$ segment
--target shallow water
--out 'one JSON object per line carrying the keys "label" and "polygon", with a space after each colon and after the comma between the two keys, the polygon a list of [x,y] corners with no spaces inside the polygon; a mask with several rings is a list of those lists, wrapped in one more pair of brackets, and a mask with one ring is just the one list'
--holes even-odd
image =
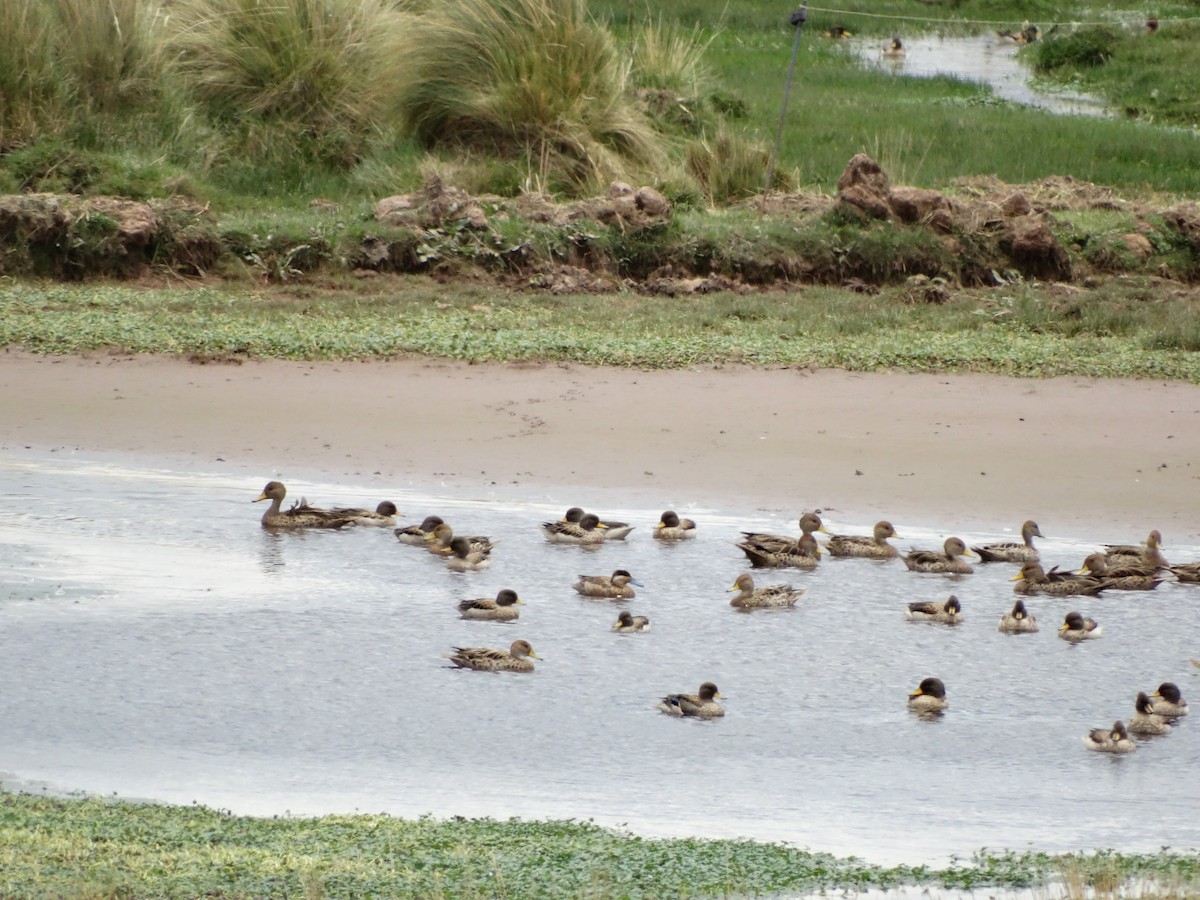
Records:
{"label": "shallow water", "polygon": [[[300,534],[267,534],[251,501],[266,480],[24,454],[0,462],[0,554],[6,574],[0,590],[0,769],[6,782],[215,806],[255,814],[335,812],[588,818],[654,835],[747,836],[884,862],[940,862],[981,848],[1200,847],[1200,723],[1188,722],[1123,759],[1085,751],[1081,735],[1131,714],[1134,693],[1174,679],[1195,701],[1200,630],[1192,613],[1200,588],[1164,583],[1155,593],[1030,602],[1043,630],[1024,637],[996,633],[995,620],[1012,604],[1011,565],[990,565],[961,578],[908,573],[901,563],[826,559],[815,573],[757,572],[761,584],[785,580],[810,588],[797,610],[743,614],[729,608],[726,589],[745,567],[733,543],[741,527],[792,532],[796,521],[741,509],[687,508],[701,525],[698,539],[676,546],[649,539],[660,509],[603,507],[597,512],[638,524],[627,541],[590,550],[547,544],[535,526],[587,497],[540,496],[534,501],[381,491],[370,481],[333,485],[288,479],[291,493],[322,505],[371,505],[392,498],[412,522],[438,511],[461,532],[503,537],[489,571],[455,575],[426,551],[398,544],[388,528]],[[441,656],[454,645],[505,646],[521,636],[545,658],[531,677],[454,671]],[[728,697],[726,718],[716,722],[676,721],[655,711],[654,698],[712,679]],[[569,587],[576,575],[628,568],[646,585],[628,605],[584,600]],[[493,595],[514,587],[526,602],[519,624],[463,622],[454,607],[459,599]],[[955,628],[906,622],[901,611],[909,600],[944,598],[951,590],[961,599],[967,621]],[[905,696],[929,673],[946,680],[952,709],[940,720],[922,721],[905,711]],[[1056,639],[1055,628],[1068,608],[1081,608],[1104,625],[1104,638],[1076,647]],[[1040,542],[1046,562],[1077,566],[1091,546],[1053,538]],[[652,617],[652,633],[622,637],[607,631],[622,607]],[[946,532],[898,521],[899,547],[939,545]],[[1200,559],[1200,548],[1168,546],[1172,559]],[[826,519],[834,531],[865,531],[869,524]],[[967,541],[1006,537],[1001,522],[994,534],[959,532]],[[1099,539],[1136,540],[1141,535],[1105,533]]]}
{"label": "shallow water", "polygon": [[1031,69],[1019,56],[1020,46],[1010,41],[1002,41],[989,33],[984,35],[962,36],[922,35],[904,39],[905,57],[898,59],[882,58],[880,49],[885,42],[876,37],[852,41],[852,47],[863,61],[899,75],[922,77],[946,76],[988,85],[996,96],[1014,103],[1040,108],[1058,114],[1101,116],[1113,115],[1100,97],[1035,83]]}

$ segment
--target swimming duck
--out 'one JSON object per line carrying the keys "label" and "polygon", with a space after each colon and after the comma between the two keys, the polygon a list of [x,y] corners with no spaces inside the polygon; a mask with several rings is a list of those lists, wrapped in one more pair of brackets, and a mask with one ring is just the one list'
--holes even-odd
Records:
{"label": "swimming duck", "polygon": [[1083,617],[1077,610],[1066,613],[1063,624],[1058,627],[1058,637],[1073,643],[1077,643],[1100,637],[1103,629],[1092,619]]}
{"label": "swimming duck", "polygon": [[890,41],[882,50],[882,56],[887,59],[903,59],[906,55],[906,51],[899,37],[894,34]]}
{"label": "swimming duck", "polygon": [[1188,715],[1188,702],[1182,698],[1181,692],[1177,685],[1171,682],[1164,682],[1151,696],[1153,703],[1153,710],[1155,714],[1169,718],[1178,718]]}
{"label": "swimming duck", "polygon": [[1112,753],[1124,753],[1131,752],[1136,749],[1136,744],[1129,736],[1123,721],[1117,720],[1110,729],[1094,729],[1082,739],[1089,750]]}
{"label": "swimming duck", "polygon": [[655,539],[670,541],[690,539],[696,536],[696,524],[689,518],[680,518],[672,509],[663,512],[659,522],[654,528],[653,535]]}
{"label": "swimming duck", "polygon": [[635,633],[648,632],[650,629],[650,622],[649,618],[641,615],[635,616],[628,611],[622,611],[618,617],[618,621],[612,626],[611,630],[618,633]]}
{"label": "swimming duck", "polygon": [[1101,552],[1089,554],[1078,574],[1087,574],[1102,581],[1105,589],[1146,591],[1155,589],[1163,579],[1156,574],[1158,570],[1150,566],[1135,564],[1121,564],[1121,560],[1132,559],[1128,557],[1117,557],[1118,562],[1114,565]]}
{"label": "swimming duck", "polygon": [[664,712],[677,717],[689,717],[712,718],[725,716],[724,708],[715,700],[724,699],[713,682],[705,682],[700,686],[698,695],[672,694],[662,697],[657,706]]}
{"label": "swimming duck", "polygon": [[351,518],[336,514],[333,510],[310,507],[304,498],[294,504],[286,511],[281,511],[281,505],[286,493],[286,487],[279,481],[269,481],[254,502],[270,499],[272,504],[263,514],[261,523],[264,528],[281,529],[324,528],[338,529],[352,522]]}
{"label": "swimming duck", "polygon": [[515,621],[519,616],[519,611],[516,607],[523,604],[516,592],[510,589],[501,589],[494,599],[482,598],[461,601],[458,605],[461,618],[471,620],[494,621]]}
{"label": "swimming duck", "polygon": [[824,32],[824,36],[838,40],[846,39],[853,36],[851,31],[847,27],[840,23],[832,26]]}
{"label": "swimming duck", "polygon": [[[425,539],[431,552],[438,553],[449,553],[455,536],[453,529],[449,524],[442,522],[434,527],[433,531],[428,533]],[[490,553],[496,544],[487,536],[471,536],[462,538],[468,542],[470,552]]]}
{"label": "swimming duck", "polygon": [[561,520],[542,523],[540,527],[547,540],[553,543],[564,543],[582,545],[598,545],[606,540],[606,531],[601,527],[599,517],[588,512],[575,521]]}
{"label": "swimming duck", "polygon": [[979,556],[981,562],[1038,562],[1041,554],[1033,546],[1033,537],[1043,537],[1036,522],[1028,519],[1021,527],[1022,542],[998,542],[970,548]]}
{"label": "swimming duck", "polygon": [[1011,611],[1002,616],[998,625],[998,630],[1007,633],[1032,633],[1038,631],[1038,628],[1035,617],[1026,610],[1023,600],[1017,598]]}
{"label": "swimming duck", "polygon": [[533,659],[542,659],[533,650],[529,642],[522,640],[515,640],[508,650],[488,648],[468,648],[456,647],[449,658],[456,667],[481,671],[502,672],[534,672]]}
{"label": "swimming duck", "polygon": [[905,614],[907,619],[911,621],[940,623],[951,625],[959,624],[962,620],[961,603],[953,593],[943,604],[933,601],[925,601],[909,603]]}
{"label": "swimming duck", "polygon": [[1160,24],[1158,19],[1154,17],[1150,17],[1146,19],[1143,28],[1143,34],[1150,35],[1156,33],[1159,28]]}
{"label": "swimming duck", "polygon": [[1105,589],[1104,583],[1094,578],[1058,571],[1056,566],[1047,573],[1039,563],[1029,562],[1023,565],[1019,573],[1010,579],[1016,583],[1013,588],[1014,592],[1029,595],[1041,593],[1056,596],[1071,596],[1076,595],[1095,596]]}
{"label": "swimming duck", "polygon": [[972,566],[959,557],[974,555],[958,537],[951,537],[946,539],[943,552],[928,550],[912,550],[903,558],[908,570],[919,572],[957,574],[968,574],[974,571]]}
{"label": "swimming duck", "polygon": [[1171,571],[1181,583],[1200,583],[1200,563],[1187,563],[1168,566],[1169,571]]}
{"label": "swimming duck", "polygon": [[729,602],[732,607],[747,610],[754,609],[791,608],[807,592],[806,588],[794,588],[789,584],[782,583],[756,588],[752,576],[748,573],[740,574],[728,592],[736,591],[740,592]]}
{"label": "swimming duck", "polygon": [[941,679],[934,677],[927,677],[921,681],[918,687],[910,693],[907,702],[907,707],[911,710],[924,714],[938,713],[946,709],[949,705],[946,695],[945,686]]}
{"label": "swimming duck", "polygon": [[753,567],[790,567],[810,569],[818,565],[821,549],[812,535],[817,531],[828,533],[819,516],[814,513],[805,513],[799,520],[800,538],[766,533],[742,532],[744,540],[736,545],[745,553]]}
{"label": "swimming duck", "polygon": [[1106,545],[1104,554],[1110,564],[1140,564],[1167,569],[1170,566],[1160,550],[1162,538],[1159,530],[1151,530],[1144,545]]}
{"label": "swimming duck", "polygon": [[1035,25],[1026,22],[1020,30],[1015,31],[1007,29],[1001,29],[996,32],[998,38],[1002,40],[1010,40],[1019,44],[1026,44],[1036,42],[1040,35],[1040,29]]}
{"label": "swimming duck", "polygon": [[897,549],[886,540],[897,535],[889,521],[880,521],[875,524],[872,536],[850,535],[832,535],[825,548],[832,557],[846,557],[880,559],[894,558],[900,554]]}
{"label": "swimming duck", "polygon": [[[599,523],[599,527],[604,529],[604,539],[612,541],[623,541],[628,534],[635,528],[627,522],[608,522],[597,516]],[[579,506],[571,506],[559,521],[568,524],[578,524],[585,514]],[[548,540],[553,540],[550,535],[546,535]]]}
{"label": "swimming duck", "polygon": [[476,549],[477,545],[472,543],[469,539],[462,537],[453,537],[450,542],[447,552],[446,561],[447,567],[453,571],[480,571],[490,566],[490,546],[486,549]]}
{"label": "swimming duck", "polygon": [[1164,717],[1154,713],[1151,701],[1145,692],[1138,692],[1135,701],[1135,715],[1129,720],[1128,731],[1135,734],[1152,735],[1162,735],[1170,733],[1172,727]]}
{"label": "swimming duck", "polygon": [[436,526],[443,524],[443,519],[435,515],[429,515],[418,525],[412,525],[394,529],[394,536],[402,543],[418,546],[426,546],[428,538]]}
{"label": "swimming duck", "polygon": [[398,513],[396,505],[390,501],[381,501],[373,511],[363,508],[336,508],[330,511],[336,515],[343,516],[351,520],[349,524],[361,526],[390,527],[395,526]]}
{"label": "swimming duck", "polygon": [[622,569],[617,569],[610,575],[580,575],[578,579],[573,586],[576,591],[585,597],[616,599],[630,599],[636,596],[633,586],[643,587],[642,583],[633,578],[629,571]]}

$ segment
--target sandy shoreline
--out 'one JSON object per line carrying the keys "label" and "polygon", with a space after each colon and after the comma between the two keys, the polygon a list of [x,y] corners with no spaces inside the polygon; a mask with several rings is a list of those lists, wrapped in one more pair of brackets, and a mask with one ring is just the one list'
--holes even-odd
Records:
{"label": "sandy shoreline", "polygon": [[560,365],[471,365],[431,359],[373,363],[297,363],[277,361],[198,365],[173,357],[124,356],[42,357],[11,350],[0,356],[0,441],[5,447],[166,457],[190,464],[235,462],[258,469],[262,480],[300,468],[336,478],[365,473],[407,484],[475,486],[517,494],[544,486],[571,487],[583,506],[708,504],[786,512],[822,508],[833,522],[912,521],[1008,530],[1034,517],[1046,534],[1139,541],[1153,527],[1163,531],[1166,544],[1200,544],[1200,386],[1177,383],[1062,378],[1037,380],[983,376],[714,368],[656,372]]}

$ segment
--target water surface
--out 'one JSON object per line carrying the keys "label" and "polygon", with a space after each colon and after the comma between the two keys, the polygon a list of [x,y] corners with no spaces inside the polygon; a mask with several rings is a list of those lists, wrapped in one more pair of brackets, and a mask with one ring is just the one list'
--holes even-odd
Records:
{"label": "water surface", "polygon": [[[565,490],[521,501],[383,489],[369,480],[335,485],[288,479],[291,492],[323,505],[370,505],[392,498],[413,522],[436,511],[463,532],[502,538],[489,571],[456,575],[422,549],[400,545],[388,529],[276,535],[258,527],[263,505],[250,504],[266,480],[24,454],[0,462],[0,660],[0,769],[6,782],[220,807],[253,814],[348,812],[586,818],[654,835],[747,836],[880,861],[938,862],[982,848],[1151,850],[1200,846],[1200,723],[1187,722],[1124,759],[1086,752],[1081,735],[1132,713],[1134,694],[1174,679],[1195,702],[1200,631],[1192,614],[1200,589],[1167,582],[1153,593],[1030,602],[1043,627],[1035,636],[1002,636],[994,624],[1011,603],[1012,566],[990,565],[960,579],[908,573],[900,563],[826,559],[815,573],[757,572],[761,582],[790,581],[810,589],[795,611],[737,613],[725,590],[745,567],[734,544],[740,528],[794,532],[795,520],[743,509],[680,508],[701,524],[697,540],[668,546],[649,538],[661,508],[604,507]],[[638,525],[627,541],[590,550],[546,544],[535,526],[576,502]],[[455,645],[506,646],[521,636],[545,658],[530,677],[453,671],[442,655]],[[693,690],[712,679],[728,697],[724,720],[674,721],[653,708],[661,693]],[[627,567],[646,585],[628,605],[584,600],[569,587],[577,574],[609,572]],[[516,625],[460,621],[455,603],[514,587],[527,603]],[[905,711],[906,694],[930,673],[945,679],[953,707],[941,720],[923,721]],[[952,591],[961,599],[967,620],[957,628],[905,622],[907,601],[944,598]],[[1102,621],[1104,638],[1078,647],[1055,639],[1055,627],[1073,606]],[[955,523],[895,522],[902,546],[937,546]],[[1077,566],[1092,545],[1051,538],[1041,543],[1047,563]],[[608,631],[621,607],[652,617],[651,634],[621,637]],[[863,532],[872,524],[827,518],[835,530]],[[1200,548],[1171,546],[1171,559],[1200,559]],[[999,521],[994,533],[957,532],[968,541],[1005,537]],[[1031,509],[1051,537],[1053,518]],[[1106,530],[1098,540],[1141,538]]]}

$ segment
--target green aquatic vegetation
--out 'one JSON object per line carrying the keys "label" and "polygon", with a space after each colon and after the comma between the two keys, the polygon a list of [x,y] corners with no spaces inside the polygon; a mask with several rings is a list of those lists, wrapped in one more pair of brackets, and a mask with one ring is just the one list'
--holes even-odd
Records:
{"label": "green aquatic vegetation", "polygon": [[318,818],[250,818],[206,808],[0,793],[0,892],[9,897],[87,897],[306,896],[605,898],[695,897],[879,889],[914,884],[951,888],[1030,887],[1067,879],[1090,886],[1140,879],[1194,889],[1200,879],[1200,861],[1195,854],[1100,854],[981,853],[941,869],[922,866],[881,866],[788,846],[742,840],[650,839],[584,822],[471,819],[400,819],[379,815],[331,815]]}

